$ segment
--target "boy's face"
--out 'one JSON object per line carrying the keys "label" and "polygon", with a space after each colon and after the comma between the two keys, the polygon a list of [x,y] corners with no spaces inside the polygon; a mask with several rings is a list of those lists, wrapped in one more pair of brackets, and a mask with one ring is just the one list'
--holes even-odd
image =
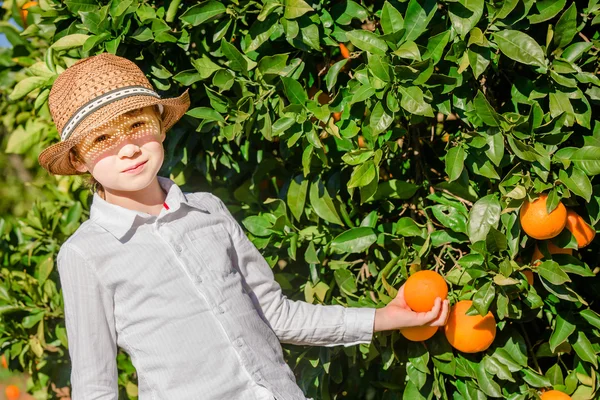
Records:
{"label": "boy's face", "polygon": [[145,188],[153,181],[159,170],[164,159],[164,150],[162,144],[165,138],[160,117],[153,107],[145,107],[117,117],[86,135],[75,147],[76,152],[83,163],[71,156],[71,160],[76,169],[81,172],[90,172],[95,179],[107,190],[118,191],[137,191]]}

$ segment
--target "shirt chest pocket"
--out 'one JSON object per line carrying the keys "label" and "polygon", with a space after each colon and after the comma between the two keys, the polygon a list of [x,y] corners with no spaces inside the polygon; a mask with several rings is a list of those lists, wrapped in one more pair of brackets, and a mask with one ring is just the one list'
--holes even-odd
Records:
{"label": "shirt chest pocket", "polygon": [[235,257],[235,253],[230,235],[222,225],[213,225],[192,230],[186,233],[191,254],[194,260],[193,266],[196,270],[196,272],[202,274],[206,272],[211,272],[220,275],[227,275],[235,272],[233,265],[233,257]]}

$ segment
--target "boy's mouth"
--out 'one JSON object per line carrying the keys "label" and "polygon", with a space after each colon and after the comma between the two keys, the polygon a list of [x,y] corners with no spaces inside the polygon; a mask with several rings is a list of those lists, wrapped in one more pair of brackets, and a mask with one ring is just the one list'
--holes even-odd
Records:
{"label": "boy's mouth", "polygon": [[126,169],[121,172],[126,172],[134,170],[147,162],[147,160],[142,162],[141,162],[134,165],[133,166]]}

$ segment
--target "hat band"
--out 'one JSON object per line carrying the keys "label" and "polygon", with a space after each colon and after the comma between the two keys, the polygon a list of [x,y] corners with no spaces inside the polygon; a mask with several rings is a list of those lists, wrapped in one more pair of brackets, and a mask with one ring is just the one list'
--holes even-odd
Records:
{"label": "hat band", "polygon": [[88,116],[100,108],[115,101],[128,97],[141,95],[146,96],[150,96],[161,99],[160,98],[159,94],[152,90],[141,86],[128,86],[113,90],[95,98],[78,109],[66,124],[61,134],[61,140],[63,141],[67,140],[78,125]]}

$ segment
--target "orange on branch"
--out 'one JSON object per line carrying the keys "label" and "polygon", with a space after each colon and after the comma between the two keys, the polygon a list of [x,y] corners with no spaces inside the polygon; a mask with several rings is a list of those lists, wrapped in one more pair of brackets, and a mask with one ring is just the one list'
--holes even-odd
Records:
{"label": "orange on branch", "polygon": [[567,221],[565,226],[577,240],[578,246],[580,248],[587,246],[593,240],[595,236],[595,230],[591,226],[587,224],[585,220],[574,211],[569,209],[567,212]]}
{"label": "orange on branch", "polygon": [[400,329],[400,333],[408,340],[417,342],[420,341],[424,341],[434,336],[438,329],[438,327],[432,326],[420,326],[416,327],[411,327]]}
{"label": "orange on branch", "polygon": [[415,312],[425,312],[429,311],[433,308],[436,297],[446,299],[448,294],[448,287],[446,282],[440,274],[431,270],[422,270],[415,273],[408,278],[404,286],[404,297],[407,305]]}
{"label": "orange on branch", "polygon": [[543,393],[540,396],[542,400],[569,400],[573,399],[570,396],[563,392],[561,392],[557,390],[551,390]]}
{"label": "orange on branch", "polygon": [[12,385],[7,385],[5,389],[5,395],[7,400],[16,400],[19,398],[20,394],[20,389],[15,385],[10,384]]}
{"label": "orange on branch", "polygon": [[533,285],[534,281],[534,276],[533,271],[529,270],[524,270],[522,271],[526,278],[529,285]]}
{"label": "orange on branch", "polygon": [[[573,251],[573,249],[567,248],[561,248],[555,245],[551,242],[547,242],[547,248],[549,253],[552,254],[567,254],[572,255]],[[544,257],[543,253],[539,250],[539,248],[536,243],[532,259],[532,263],[534,263],[539,260],[543,259]]]}
{"label": "orange on branch", "polygon": [[28,13],[27,8],[38,5],[38,2],[36,1],[28,1],[22,6],[20,11],[21,17],[23,21],[24,25],[27,25],[26,20]]}
{"label": "orange on branch", "polygon": [[444,328],[446,337],[451,346],[460,351],[466,353],[475,353],[485,351],[494,341],[496,334],[496,322],[493,315],[490,311],[484,316],[476,315],[472,316],[466,315],[467,310],[471,307],[473,301],[467,300],[462,300],[453,306],[449,315],[448,321]]}
{"label": "orange on branch", "polygon": [[553,238],[559,234],[563,229],[567,221],[567,213],[566,208],[560,201],[556,208],[548,215],[546,207],[547,199],[547,194],[541,194],[534,202],[525,201],[520,210],[520,222],[523,229],[527,235],[535,239],[542,240]]}
{"label": "orange on branch", "polygon": [[340,43],[339,46],[342,57],[346,59],[350,58],[350,53],[347,47],[342,43]]}

